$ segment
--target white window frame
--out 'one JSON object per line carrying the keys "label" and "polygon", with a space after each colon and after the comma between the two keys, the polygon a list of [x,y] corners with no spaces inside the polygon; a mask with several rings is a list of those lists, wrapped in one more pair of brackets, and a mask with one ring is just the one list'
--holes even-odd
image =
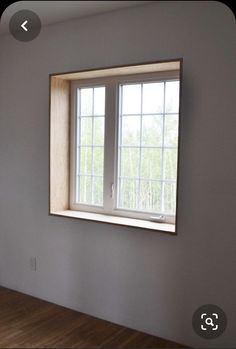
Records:
{"label": "white window frame", "polygon": [[[180,71],[169,71],[167,72],[161,72],[138,74],[133,75],[96,78],[72,81],[71,86],[71,112],[70,157],[70,209],[76,211],[97,213],[114,216],[125,217],[166,223],[175,224],[175,215],[165,214],[156,212],[156,213],[143,212],[132,210],[117,208],[117,197],[118,173],[117,169],[118,163],[118,143],[119,121],[119,88],[120,84],[133,83],[158,82],[180,80]],[[76,92],[78,88],[106,86],[105,99],[104,149],[103,198],[103,206],[99,206],[76,203],[76,137],[77,101]],[[177,143],[177,163],[178,165],[179,148]],[[176,178],[176,186],[177,186],[178,178]],[[177,199],[177,188],[176,189],[176,201]],[[178,110],[178,116],[180,116]]]}

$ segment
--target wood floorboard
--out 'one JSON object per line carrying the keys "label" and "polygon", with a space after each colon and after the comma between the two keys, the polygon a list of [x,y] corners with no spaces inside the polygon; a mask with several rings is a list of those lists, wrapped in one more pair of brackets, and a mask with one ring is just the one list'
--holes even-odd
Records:
{"label": "wood floorboard", "polygon": [[185,346],[153,336],[137,331],[103,320],[69,309],[15,291],[0,287],[0,348],[186,348]]}

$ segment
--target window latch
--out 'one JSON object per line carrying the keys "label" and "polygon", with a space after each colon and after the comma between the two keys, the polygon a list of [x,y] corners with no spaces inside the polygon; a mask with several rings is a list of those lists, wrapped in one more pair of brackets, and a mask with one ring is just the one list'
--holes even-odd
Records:
{"label": "window latch", "polygon": [[166,219],[167,218],[163,215],[158,215],[160,216],[150,216],[150,220],[155,222],[164,223]]}
{"label": "window latch", "polygon": [[111,186],[111,196],[113,200],[114,198],[114,183],[112,183]]}

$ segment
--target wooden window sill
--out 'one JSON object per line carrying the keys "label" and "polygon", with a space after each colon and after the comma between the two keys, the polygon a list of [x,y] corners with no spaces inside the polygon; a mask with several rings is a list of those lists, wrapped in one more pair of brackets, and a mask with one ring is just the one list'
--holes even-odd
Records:
{"label": "wooden window sill", "polygon": [[50,215],[74,218],[79,219],[92,221],[118,225],[132,227],[158,231],[168,233],[175,235],[176,233],[174,224],[161,223],[148,221],[144,220],[124,217],[107,215],[103,214],[86,212],[70,210],[51,212]]}

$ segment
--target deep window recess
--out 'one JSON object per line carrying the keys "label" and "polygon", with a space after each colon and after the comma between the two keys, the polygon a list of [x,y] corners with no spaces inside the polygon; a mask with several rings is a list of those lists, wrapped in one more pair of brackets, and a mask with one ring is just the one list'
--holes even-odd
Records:
{"label": "deep window recess", "polygon": [[88,212],[101,213],[109,215],[169,223],[175,224],[176,204],[178,142],[179,116],[179,71],[141,74],[79,80],[72,82],[71,95],[71,148],[70,195],[70,209]]}

